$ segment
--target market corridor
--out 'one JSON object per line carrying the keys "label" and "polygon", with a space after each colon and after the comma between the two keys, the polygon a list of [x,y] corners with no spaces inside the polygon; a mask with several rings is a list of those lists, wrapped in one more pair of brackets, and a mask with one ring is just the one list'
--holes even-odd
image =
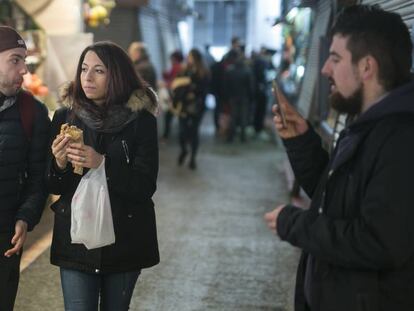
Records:
{"label": "market corridor", "polygon": [[[215,141],[209,129],[204,126],[197,170],[193,171],[184,166],[179,168],[176,163],[178,148],[175,142],[160,144],[160,167],[158,187],[155,197],[161,263],[154,268],[143,270],[134,293],[130,310],[149,311],[253,311],[257,310],[280,311],[292,311],[294,275],[299,252],[270,233],[263,220],[263,214],[280,203],[286,202],[287,194],[282,166],[285,156],[281,148],[268,141],[250,139],[246,144],[227,144]],[[63,310],[63,303],[58,268],[49,264],[49,248],[22,273],[15,311],[52,311]]]}

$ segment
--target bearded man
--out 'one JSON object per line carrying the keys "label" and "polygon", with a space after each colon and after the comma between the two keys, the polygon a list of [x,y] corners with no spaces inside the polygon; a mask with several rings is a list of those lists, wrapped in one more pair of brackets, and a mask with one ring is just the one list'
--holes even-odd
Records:
{"label": "bearded man", "polygon": [[311,199],[310,209],[302,209],[289,204],[280,206],[265,215],[268,226],[282,239],[303,250],[297,273],[295,311],[334,311],[366,310],[385,311],[394,310],[405,311],[414,310],[414,214],[412,180],[414,173],[414,84],[411,80],[412,48],[409,31],[399,15],[384,11],[377,6],[355,5],[344,9],[337,18],[331,31],[332,40],[329,56],[321,71],[331,82],[331,104],[337,111],[355,116],[354,121],[343,130],[331,155],[322,148],[320,138],[305,119],[300,116],[285,99],[279,103],[286,113],[287,126],[283,127],[278,110],[274,107],[276,128],[283,141],[296,177]]}

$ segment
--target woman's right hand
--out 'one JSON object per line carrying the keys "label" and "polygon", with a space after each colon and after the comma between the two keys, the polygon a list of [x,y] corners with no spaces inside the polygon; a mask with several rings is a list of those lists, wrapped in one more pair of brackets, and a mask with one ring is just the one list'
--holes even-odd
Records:
{"label": "woman's right hand", "polygon": [[52,154],[54,155],[57,166],[62,170],[66,168],[68,160],[67,157],[67,148],[69,140],[67,136],[59,134],[55,139],[52,144]]}
{"label": "woman's right hand", "polygon": [[[305,133],[309,128],[307,121],[295,110],[282,93],[279,93],[278,100],[279,98],[278,105],[273,105],[272,110],[275,116],[274,116],[273,120],[277,130],[281,138],[286,139],[296,137],[301,135]],[[286,126],[283,124],[279,109],[283,109],[286,121]],[[277,106],[280,105],[280,107]]]}

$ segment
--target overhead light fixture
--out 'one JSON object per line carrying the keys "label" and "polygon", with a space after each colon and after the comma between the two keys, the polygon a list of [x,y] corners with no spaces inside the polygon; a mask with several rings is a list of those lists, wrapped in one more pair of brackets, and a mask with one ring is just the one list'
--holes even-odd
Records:
{"label": "overhead light fixture", "polygon": [[288,13],[286,16],[286,19],[289,21],[293,21],[295,17],[296,17],[299,12],[299,9],[297,7],[293,7]]}

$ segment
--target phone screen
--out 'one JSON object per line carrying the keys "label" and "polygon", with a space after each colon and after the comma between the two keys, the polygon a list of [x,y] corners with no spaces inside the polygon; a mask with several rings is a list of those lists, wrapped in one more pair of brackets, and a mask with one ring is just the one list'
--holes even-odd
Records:
{"label": "phone screen", "polygon": [[283,128],[287,128],[287,124],[286,119],[285,112],[280,103],[281,103],[281,96],[279,87],[276,81],[274,79],[272,82],[272,90],[274,95],[277,100],[277,102],[278,112],[281,118],[282,122]]}

